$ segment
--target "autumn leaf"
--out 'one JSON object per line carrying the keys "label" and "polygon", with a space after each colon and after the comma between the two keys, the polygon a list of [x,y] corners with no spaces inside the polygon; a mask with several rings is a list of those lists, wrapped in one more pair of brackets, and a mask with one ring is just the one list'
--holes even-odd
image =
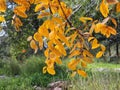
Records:
{"label": "autumn leaf", "polygon": [[56,75],[54,74],[56,73],[54,69],[52,68],[47,67],[47,72],[52,75]]}
{"label": "autumn leaf", "polygon": [[4,20],[6,19],[2,16],[0,16],[0,22],[6,21]]}
{"label": "autumn leaf", "polygon": [[55,62],[58,64],[62,64],[62,60],[58,57],[56,59],[55,57]]}
{"label": "autumn leaf", "polygon": [[25,13],[26,9],[25,6],[18,6],[14,8],[13,12],[17,15],[23,18],[27,18],[27,14]]}
{"label": "autumn leaf", "polygon": [[85,77],[87,77],[87,73],[84,71],[79,69],[78,71],[77,69],[77,73],[82,76]]}
{"label": "autumn leaf", "polygon": [[95,38],[96,37],[89,37],[88,40],[89,42]]}
{"label": "autumn leaf", "polygon": [[72,71],[71,77],[74,77],[75,76],[77,72],[75,70],[73,73]]}
{"label": "autumn leaf", "polygon": [[107,17],[109,13],[108,4],[109,3],[105,3],[105,0],[102,0],[102,3],[100,5],[100,11],[104,17]]}
{"label": "autumn leaf", "polygon": [[119,13],[120,11],[120,1],[118,4],[117,2],[116,8],[116,12]]}
{"label": "autumn leaf", "polygon": [[47,71],[47,67],[45,65],[43,68],[43,73],[45,74]]}
{"label": "autumn leaf", "polygon": [[117,21],[113,18],[111,18],[112,23],[115,25],[115,29],[117,26]]}
{"label": "autumn leaf", "polygon": [[38,19],[49,16],[50,15],[52,15],[48,12],[44,12],[42,13],[37,17]]}
{"label": "autumn leaf", "polygon": [[82,58],[82,60],[88,63],[92,63],[93,62],[92,58],[87,57],[83,57],[85,58]]}
{"label": "autumn leaf", "polygon": [[116,4],[120,1],[116,0],[107,0],[105,1],[109,4]]}
{"label": "autumn leaf", "polygon": [[93,58],[93,56],[88,50],[84,50],[83,52],[83,56],[86,57],[88,56],[89,57]]}
{"label": "autumn leaf", "polygon": [[73,60],[68,63],[68,68],[71,70],[76,70],[76,68],[78,64],[80,61],[80,59],[75,60],[74,58]]}
{"label": "autumn leaf", "polygon": [[98,40],[96,39],[95,38],[92,42],[92,49],[95,49],[99,47],[100,45],[99,43],[98,45]]}
{"label": "autumn leaf", "polygon": [[80,17],[79,20],[84,23],[87,23],[85,22],[89,20],[92,21],[93,19],[89,17]]}
{"label": "autumn leaf", "polygon": [[97,33],[101,32],[101,31],[103,28],[104,24],[102,23],[97,23],[95,27],[95,33]]}
{"label": "autumn leaf", "polygon": [[34,11],[37,12],[43,10],[44,10],[49,7],[48,4],[44,3],[40,3],[42,4],[37,4]]}
{"label": "autumn leaf", "polygon": [[6,0],[0,0],[0,12],[5,12],[7,7],[6,6]]}
{"label": "autumn leaf", "polygon": [[102,43],[100,46],[102,51],[104,52],[106,49],[106,48]]}
{"label": "autumn leaf", "polygon": [[32,36],[28,36],[27,41],[31,41],[32,40]]}
{"label": "autumn leaf", "polygon": [[99,51],[96,55],[96,58],[100,58],[103,54],[103,51]]}
{"label": "autumn leaf", "polygon": [[72,52],[71,53],[69,56],[69,58],[73,57],[74,56],[80,55],[80,51],[79,50],[75,50]]}
{"label": "autumn leaf", "polygon": [[85,68],[87,67],[87,63],[85,61],[81,61],[81,65],[84,69]]}
{"label": "autumn leaf", "polygon": [[34,40],[31,40],[30,45],[31,48],[35,50],[34,53],[37,53],[38,49],[38,48]]}

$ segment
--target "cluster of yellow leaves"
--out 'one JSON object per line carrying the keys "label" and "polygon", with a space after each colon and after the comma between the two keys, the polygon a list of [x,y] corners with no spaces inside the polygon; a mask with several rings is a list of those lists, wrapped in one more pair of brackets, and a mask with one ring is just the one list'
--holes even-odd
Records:
{"label": "cluster of yellow leaves", "polygon": [[[13,0],[13,2],[17,4],[17,6],[14,9],[13,11],[15,15],[13,16],[13,20],[12,23],[15,26],[16,31],[20,31],[20,28],[23,25],[20,19],[19,19],[19,17],[22,17],[22,18],[27,18],[28,16],[27,15],[26,12],[27,10],[29,10],[30,7],[30,4],[32,4],[34,2],[34,0]],[[20,16],[18,17],[18,16]],[[15,17],[14,17],[15,16]]]}
{"label": "cluster of yellow leaves", "polygon": [[[38,0],[40,1],[36,0],[35,3],[36,4],[35,11],[36,12],[40,11],[40,13],[38,17],[39,18],[45,17],[51,15],[58,14],[62,17],[65,18],[69,17],[69,16],[72,12],[72,10],[71,9],[67,7],[65,3],[60,1],[61,0]],[[46,10],[47,10],[49,9],[49,10],[47,13]]]}
{"label": "cluster of yellow leaves", "polygon": [[[13,11],[15,15],[14,14],[12,23],[17,31],[20,31],[20,27],[24,25],[20,19],[21,18],[26,18],[29,16],[25,13],[30,9],[31,4],[35,4],[36,5],[34,11],[38,13],[38,17],[36,18],[40,19],[44,17],[48,17],[48,18],[40,27],[39,25],[38,31],[34,34],[33,38],[31,35],[27,40],[31,42],[30,43],[31,48],[34,50],[34,53],[37,53],[38,49],[42,50],[43,49],[44,39],[45,41],[48,46],[44,53],[46,60],[45,59],[46,66],[43,67],[43,73],[47,73],[47,72],[52,75],[56,74],[55,69],[55,64],[62,64],[62,62],[61,57],[66,56],[67,56],[66,48],[67,46],[69,50],[70,48],[69,58],[73,58],[68,64],[68,68],[73,71],[71,76],[75,76],[77,72],[81,76],[85,77],[87,76],[86,72],[84,70],[87,66],[87,64],[92,62],[93,56],[91,52],[90,54],[90,48],[95,49],[100,48],[100,50],[96,55],[97,58],[100,58],[104,53],[106,49],[104,45],[100,44],[97,38],[93,37],[92,34],[93,32],[98,33],[100,33],[108,38],[111,35],[116,35],[116,30],[112,27],[107,25],[108,20],[111,20],[113,24],[117,27],[117,23],[115,19],[109,17],[108,18],[109,10],[109,6],[115,4],[116,6],[116,11],[120,13],[120,2],[117,0],[102,0],[101,4],[100,5],[100,11],[104,17],[108,17],[103,20],[103,22],[98,22],[96,19],[95,22],[92,18],[88,17],[81,17],[78,19],[86,25],[87,21],[91,21],[92,25],[89,31],[90,32],[83,32],[82,30],[75,28],[70,25],[70,21],[68,19],[72,12],[72,9],[68,7],[67,6],[62,0],[12,0],[12,1],[17,4]],[[6,0],[1,0],[0,3],[0,12],[5,12],[6,8]],[[0,15],[0,22],[5,21],[4,17]],[[87,43],[85,42],[89,42],[91,44],[91,48]],[[69,31],[73,32],[74,33],[69,33]]]}
{"label": "cluster of yellow leaves", "polygon": [[[3,12],[3,14],[6,10],[6,0],[0,0],[0,13]],[[5,19],[3,15],[0,15],[0,22],[6,21],[5,20]]]}
{"label": "cluster of yellow leaves", "polygon": [[120,12],[120,2],[117,0],[102,0],[101,4],[100,5],[100,11],[104,17],[107,17],[109,13],[109,6],[115,4],[116,4],[116,12]]}

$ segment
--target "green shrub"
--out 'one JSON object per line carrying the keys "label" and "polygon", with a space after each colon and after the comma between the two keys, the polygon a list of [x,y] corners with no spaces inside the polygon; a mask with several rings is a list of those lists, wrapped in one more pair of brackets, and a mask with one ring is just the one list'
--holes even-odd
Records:
{"label": "green shrub", "polygon": [[21,72],[20,66],[18,61],[16,60],[10,60],[6,61],[6,62],[4,66],[5,73],[8,75],[19,75]]}

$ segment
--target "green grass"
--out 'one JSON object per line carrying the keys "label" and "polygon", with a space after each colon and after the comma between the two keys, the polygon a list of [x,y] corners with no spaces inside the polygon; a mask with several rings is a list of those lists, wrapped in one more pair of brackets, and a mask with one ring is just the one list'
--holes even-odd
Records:
{"label": "green grass", "polygon": [[120,68],[120,64],[115,64],[109,63],[99,62],[95,62],[93,63],[88,65],[88,68],[108,68],[109,69]]}
{"label": "green grass", "polygon": [[69,60],[72,60],[68,58],[67,58],[63,60],[64,62],[64,64],[56,67],[56,75],[53,76],[48,74],[43,74],[42,72],[42,68],[45,64],[44,62],[45,58],[42,56],[32,56],[25,60],[25,62],[21,63],[17,61],[11,60],[10,61],[5,63],[6,62],[1,61],[0,64],[1,62],[0,74],[7,76],[4,78],[0,78],[0,90],[34,90],[33,88],[34,86],[47,87],[47,85],[51,82],[62,80],[69,81],[70,84],[71,82],[72,87],[67,90],[120,90],[120,72],[114,72],[111,70],[103,72],[98,71],[94,71],[91,69],[100,68],[104,68],[111,69],[120,68],[120,64],[113,64],[101,62],[95,62],[91,64],[88,64],[88,66],[86,70],[88,75],[88,77],[86,78],[80,77],[82,76],[77,75],[73,78],[72,78],[69,76],[70,74],[66,67]]}

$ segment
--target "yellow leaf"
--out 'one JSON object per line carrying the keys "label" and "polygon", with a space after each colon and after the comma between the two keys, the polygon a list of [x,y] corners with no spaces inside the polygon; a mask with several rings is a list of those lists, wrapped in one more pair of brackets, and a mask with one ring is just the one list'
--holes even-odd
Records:
{"label": "yellow leaf", "polygon": [[82,76],[85,77],[87,77],[87,73],[84,71],[79,69],[78,71],[77,69],[77,73]]}
{"label": "yellow leaf", "polygon": [[54,60],[50,59],[48,59],[44,62],[46,63],[48,67],[53,69],[54,67]]}
{"label": "yellow leaf", "polygon": [[73,73],[72,71],[71,77],[74,77],[76,75],[76,71],[74,71]]}
{"label": "yellow leaf", "polygon": [[84,69],[85,68],[87,67],[87,63],[83,61],[81,61],[81,65]]}
{"label": "yellow leaf", "polygon": [[52,75],[56,75],[54,74],[56,73],[54,69],[52,68],[47,67],[47,72]]}
{"label": "yellow leaf", "polygon": [[117,33],[115,29],[109,26],[106,27],[106,28],[110,33],[111,34],[116,35]]}
{"label": "yellow leaf", "polygon": [[6,21],[4,20],[6,19],[2,16],[0,16],[0,22]]}
{"label": "yellow leaf", "polygon": [[111,18],[112,22],[115,26],[116,28],[117,26],[117,21],[113,18]]}
{"label": "yellow leaf", "polygon": [[80,17],[79,20],[84,23],[86,23],[87,19],[88,20],[92,21],[93,19],[89,17]]}
{"label": "yellow leaf", "polygon": [[68,63],[68,68],[71,70],[76,70],[76,68],[77,66],[80,61],[80,59],[74,60],[74,59]]}
{"label": "yellow leaf", "polygon": [[63,54],[65,57],[67,55],[66,51],[63,45],[59,40],[55,39],[54,41],[58,50],[59,50],[61,54]]}
{"label": "yellow leaf", "polygon": [[83,52],[83,56],[86,57],[88,56],[89,57],[93,58],[93,56],[88,50],[84,50]]}
{"label": "yellow leaf", "polygon": [[47,16],[52,15],[48,12],[44,12],[40,14],[37,18],[39,19],[45,17],[49,17]]}
{"label": "yellow leaf", "polygon": [[101,44],[100,46],[103,52],[107,49],[106,48],[105,46]]}
{"label": "yellow leaf", "polygon": [[100,45],[99,43],[98,45],[98,40],[96,39],[95,38],[92,42],[92,49],[95,49],[99,47]]}
{"label": "yellow leaf", "polygon": [[70,47],[70,44],[64,34],[62,34],[59,32],[58,31],[57,35],[61,41],[65,42],[68,47]]}
{"label": "yellow leaf", "polygon": [[39,26],[38,32],[42,35],[41,36],[47,37],[48,38],[49,37],[49,33],[47,27],[46,29],[45,25],[41,25],[43,26]]}
{"label": "yellow leaf", "polygon": [[96,37],[89,37],[88,40],[89,42],[95,38]]}
{"label": "yellow leaf", "polygon": [[55,60],[56,63],[58,64],[62,64],[62,63],[61,59],[57,57]]}
{"label": "yellow leaf", "polygon": [[6,0],[0,0],[0,12],[5,12],[7,7],[6,6]]}
{"label": "yellow leaf", "polygon": [[116,7],[116,11],[117,13],[120,12],[120,2],[118,3],[117,3]]}
{"label": "yellow leaf", "polygon": [[47,67],[45,65],[43,68],[43,73],[45,74],[47,71]]}
{"label": "yellow leaf", "polygon": [[100,23],[98,23],[97,25],[96,23],[95,29],[95,33],[97,33],[101,32],[102,28],[103,30],[104,24]]}
{"label": "yellow leaf", "polygon": [[17,17],[15,17],[15,23],[18,23],[19,26],[23,26],[23,24],[19,18]]}
{"label": "yellow leaf", "polygon": [[92,58],[86,57],[85,57],[81,59],[88,63],[92,63],[93,62]]}
{"label": "yellow leaf", "polygon": [[120,1],[117,0],[106,0],[108,4],[116,4]]}
{"label": "yellow leaf", "polygon": [[57,31],[53,30],[49,33],[49,37],[50,41],[51,39],[55,39],[56,35],[56,32]]}
{"label": "yellow leaf", "polygon": [[23,18],[27,18],[27,14],[25,13],[26,9],[24,6],[18,6],[14,8],[13,12],[17,15]]}
{"label": "yellow leaf", "polygon": [[51,41],[48,42],[48,47],[55,55],[59,56],[63,55],[58,51],[60,50],[58,50],[53,46],[53,42]]}
{"label": "yellow leaf", "polygon": [[38,48],[34,40],[31,40],[30,45],[31,48],[35,50],[34,53],[37,53],[38,49]]}
{"label": "yellow leaf", "polygon": [[44,10],[49,7],[48,4],[44,3],[39,3],[41,4],[37,4],[34,11],[37,12],[43,10]]}
{"label": "yellow leaf", "polygon": [[96,55],[96,59],[97,58],[103,57],[102,56],[104,52],[103,51],[99,51]]}
{"label": "yellow leaf", "polygon": [[72,52],[71,53],[69,56],[69,58],[74,57],[72,56],[77,56],[81,54],[79,50],[75,50]]}
{"label": "yellow leaf", "polygon": [[105,0],[102,0],[102,3],[100,5],[100,11],[104,17],[107,17],[109,13],[108,4],[109,3],[105,3]]}
{"label": "yellow leaf", "polygon": [[27,41],[31,41],[32,40],[32,36],[29,36],[27,39]]}
{"label": "yellow leaf", "polygon": [[62,19],[57,17],[53,17],[52,19],[55,23],[56,22],[61,25],[62,23],[63,25],[63,23]]}
{"label": "yellow leaf", "polygon": [[49,55],[49,48],[48,48],[44,51],[44,54],[47,58]]}
{"label": "yellow leaf", "polygon": [[35,0],[29,0],[30,4],[33,4]]}

